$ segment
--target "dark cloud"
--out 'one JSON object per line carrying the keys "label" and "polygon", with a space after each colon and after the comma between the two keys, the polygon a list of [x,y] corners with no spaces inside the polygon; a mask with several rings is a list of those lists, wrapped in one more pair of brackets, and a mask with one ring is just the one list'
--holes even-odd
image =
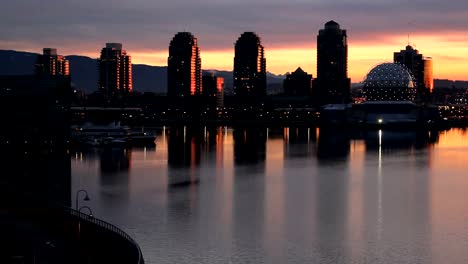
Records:
{"label": "dark cloud", "polygon": [[327,20],[334,19],[347,29],[350,41],[361,42],[372,42],[392,34],[399,35],[425,33],[466,32],[468,27],[468,1],[464,0],[437,1],[433,0],[361,1],[299,1],[223,0],[183,1],[179,0],[163,1],[137,0],[133,1],[115,0],[59,0],[17,0],[3,2],[0,14],[0,48],[16,48],[4,46],[10,43],[19,43],[40,49],[42,46],[73,47],[76,51],[87,49],[99,49],[103,43],[110,41],[119,41],[135,49],[145,49],[164,50],[175,33],[179,31],[190,31],[198,37],[200,45],[204,50],[230,49],[238,36],[244,31],[256,31],[262,38],[266,47],[305,45],[313,45],[318,31]]}

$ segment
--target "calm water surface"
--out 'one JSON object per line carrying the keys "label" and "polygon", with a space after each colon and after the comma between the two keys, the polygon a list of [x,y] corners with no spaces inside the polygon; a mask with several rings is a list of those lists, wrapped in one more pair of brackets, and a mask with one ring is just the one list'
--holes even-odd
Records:
{"label": "calm water surface", "polygon": [[80,205],[90,205],[95,216],[115,224],[129,233],[140,245],[147,263],[391,263],[468,263],[468,130],[454,129],[440,132],[418,131],[339,131],[310,128],[172,128],[159,128],[155,147],[126,150],[91,150],[74,153],[72,160],[73,202],[76,190],[84,188],[90,193],[91,202],[80,201]]}

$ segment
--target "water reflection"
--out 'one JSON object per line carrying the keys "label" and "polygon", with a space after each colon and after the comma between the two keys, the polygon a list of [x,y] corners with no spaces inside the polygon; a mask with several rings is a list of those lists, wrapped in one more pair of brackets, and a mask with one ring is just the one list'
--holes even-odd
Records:
{"label": "water reflection", "polygon": [[200,165],[201,150],[202,136],[203,131],[199,131],[203,128],[195,127],[171,127],[167,129],[167,141],[168,161],[168,165],[173,168],[195,167]]}
{"label": "water reflection", "polygon": [[317,136],[316,133],[317,130],[315,128],[301,127],[289,127],[284,129],[284,159],[307,157],[311,155],[315,152],[314,144]]}
{"label": "water reflection", "polygon": [[202,145],[204,141],[204,136],[203,128],[197,127],[171,127],[167,129],[167,141],[168,163],[168,183],[170,187],[180,187],[198,183],[199,179],[199,167],[201,160]]}
{"label": "water reflection", "polygon": [[328,127],[318,129],[319,134],[318,137],[317,156],[318,160],[324,161],[335,161],[337,162],[344,161],[348,158],[350,149],[350,131],[344,129],[340,129]]}
{"label": "water reflection", "polygon": [[317,239],[320,243],[320,247],[317,252],[319,256],[319,262],[324,263],[347,263],[348,254],[347,247],[349,242],[347,226],[350,208],[348,207],[349,179],[348,167],[350,148],[350,132],[346,130],[337,130],[330,128],[323,128],[318,130],[317,155],[317,169],[315,189],[316,199],[315,197],[316,206],[315,232],[317,235]]}
{"label": "water reflection", "polygon": [[102,174],[111,174],[124,171],[128,171],[131,166],[131,156],[132,150],[123,148],[104,148],[100,155],[100,167]]}
{"label": "water reflection", "polygon": [[233,132],[234,148],[234,160],[236,165],[252,165],[265,162],[266,154],[267,130],[266,128],[235,128]]}
{"label": "water reflection", "polygon": [[[462,154],[466,153],[466,135],[457,130],[441,133],[431,131],[341,130],[296,127],[282,128],[169,127],[158,137],[156,153],[133,149],[127,157],[120,152],[98,153],[99,157],[77,154],[77,159],[96,159],[96,170],[81,169],[81,173],[91,175],[82,179],[100,193],[113,185],[110,177],[107,185],[98,180],[113,176],[119,185],[128,185],[127,190],[113,190],[114,195],[127,191],[128,204],[97,195],[93,210],[105,215],[107,219],[117,218],[120,224],[134,233],[150,263],[300,263],[443,263],[443,259],[456,260],[450,263],[466,263],[466,256],[454,250],[466,247],[464,238],[467,229],[465,208],[466,194],[465,160]],[[102,160],[113,161],[112,170],[102,171]],[[126,158],[131,159],[127,168],[123,165]]]}
{"label": "water reflection", "polygon": [[[233,187],[233,211],[232,215],[233,231],[233,252],[240,252],[245,251],[247,255],[238,257],[234,262],[241,263],[262,263],[264,258],[264,236],[265,200],[265,177],[267,133],[267,128],[258,128],[251,127],[247,128],[234,128],[232,135],[233,139],[234,172]],[[250,236],[250,240],[243,240],[245,236]],[[247,196],[245,192],[249,192]]]}
{"label": "water reflection", "polygon": [[223,161],[224,155],[223,157],[224,147],[223,141],[225,136],[225,131],[223,127],[208,126],[203,128],[203,132],[202,139],[203,139],[201,155],[204,163],[212,163],[222,167]]}
{"label": "water reflection", "polygon": [[364,262],[374,261],[382,262],[389,258],[398,263],[407,263],[410,258],[415,263],[430,263],[430,253],[431,229],[430,209],[431,185],[429,180],[431,152],[429,146],[437,141],[437,132],[421,131],[379,131],[366,131],[365,138],[366,153],[367,159],[376,160],[375,166],[369,168],[369,172],[364,175],[364,192],[362,197],[364,222],[362,228],[363,238],[367,241],[365,251],[369,252],[365,257]]}
{"label": "water reflection", "polygon": [[208,153],[216,152],[217,150],[218,143],[220,143],[220,139],[222,139],[222,135],[223,131],[222,127],[207,126],[209,127],[204,127],[203,135],[204,143],[204,150],[207,154]]}
{"label": "water reflection", "polygon": [[376,150],[381,149],[384,153],[388,153],[401,151],[410,152],[410,151],[424,149],[438,141],[439,131],[417,130],[391,131],[387,130],[370,130],[363,132],[364,138],[366,145],[366,149],[371,150]]}

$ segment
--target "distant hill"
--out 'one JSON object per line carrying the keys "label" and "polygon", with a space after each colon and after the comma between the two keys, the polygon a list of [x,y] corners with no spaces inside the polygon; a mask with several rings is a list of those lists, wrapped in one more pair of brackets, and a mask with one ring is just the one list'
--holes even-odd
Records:
{"label": "distant hill", "polygon": [[33,53],[23,52],[8,50],[0,50],[0,75],[26,75],[34,73],[34,65],[36,60],[37,54]]}
{"label": "distant hill", "polygon": [[72,82],[76,89],[84,91],[88,93],[94,92],[97,88],[97,84],[98,76],[97,68],[98,68],[96,60],[88,57],[82,56],[71,55],[66,57],[70,62],[70,67]]}
{"label": "distant hill", "polygon": [[[157,66],[153,66],[138,64],[133,64],[133,82],[135,91],[146,92],[153,92],[159,94],[163,94],[167,92],[167,67]],[[89,93],[93,92],[97,90],[98,72],[96,59],[83,56],[70,55],[66,56],[70,62],[70,70],[73,85],[79,90]],[[22,75],[33,74],[35,61],[38,54],[33,53],[9,50],[0,50],[0,75]],[[282,92],[282,85],[285,75],[276,75],[271,73],[267,73],[268,93],[274,94]],[[203,70],[204,73],[212,72],[216,75],[225,78],[225,94],[230,95],[233,91],[233,76],[232,71]],[[468,81],[461,81],[439,80],[434,80],[435,87],[445,87],[449,88],[454,87],[468,87]]]}

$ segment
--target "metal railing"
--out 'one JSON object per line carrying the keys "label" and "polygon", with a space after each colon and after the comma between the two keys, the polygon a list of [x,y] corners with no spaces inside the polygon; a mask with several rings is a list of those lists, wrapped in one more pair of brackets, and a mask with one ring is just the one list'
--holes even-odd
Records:
{"label": "metal railing", "polygon": [[127,240],[133,246],[134,246],[137,251],[138,259],[136,263],[139,264],[144,264],[144,261],[142,253],[140,248],[138,244],[129,235],[119,228],[105,221],[98,219],[93,216],[91,216],[68,207],[62,206],[61,207],[61,208],[64,212],[69,214],[72,216],[79,218],[80,221],[82,221],[94,224],[100,227],[119,235],[123,238]]}

